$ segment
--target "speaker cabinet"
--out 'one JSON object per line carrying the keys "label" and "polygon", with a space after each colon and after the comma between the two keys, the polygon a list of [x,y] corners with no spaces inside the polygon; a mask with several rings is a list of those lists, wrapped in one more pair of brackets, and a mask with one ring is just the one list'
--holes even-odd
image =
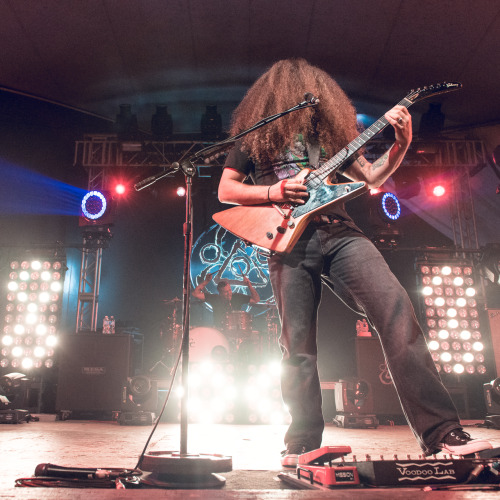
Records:
{"label": "speaker cabinet", "polygon": [[356,337],[356,347],[357,373],[359,378],[368,382],[371,388],[373,403],[373,414],[380,415],[398,417],[403,417],[402,409],[394,386],[386,365],[379,339],[368,337]]}
{"label": "speaker cabinet", "polygon": [[92,333],[64,335],[59,346],[59,375],[56,406],[56,411],[78,411],[87,412],[116,411],[120,410],[127,393],[127,380],[131,375],[131,335],[105,335]]}

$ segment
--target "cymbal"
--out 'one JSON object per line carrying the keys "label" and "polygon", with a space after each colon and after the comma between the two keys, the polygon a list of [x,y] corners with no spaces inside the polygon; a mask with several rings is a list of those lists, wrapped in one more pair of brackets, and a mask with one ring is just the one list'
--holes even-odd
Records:
{"label": "cymbal", "polygon": [[180,299],[176,297],[175,298],[170,300],[164,299],[162,299],[162,302],[166,304],[169,304],[181,302],[181,299]]}

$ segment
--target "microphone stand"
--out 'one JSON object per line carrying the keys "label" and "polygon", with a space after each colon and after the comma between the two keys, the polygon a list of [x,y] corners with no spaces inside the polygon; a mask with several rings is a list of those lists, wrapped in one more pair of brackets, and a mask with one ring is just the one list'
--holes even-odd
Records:
{"label": "microphone stand", "polygon": [[183,287],[183,330],[181,350],[182,360],[181,382],[183,393],[181,401],[180,424],[180,452],[170,452],[160,451],[145,453],[141,463],[141,470],[153,472],[146,481],[155,485],[182,488],[190,488],[194,482],[198,488],[221,487],[225,484],[225,479],[214,472],[228,472],[232,470],[232,458],[219,455],[212,455],[188,454],[187,447],[188,413],[187,409],[188,393],[189,358],[190,273],[192,246],[192,228],[193,224],[192,209],[192,180],[196,172],[195,162],[203,160],[211,156],[221,154],[234,145],[238,139],[287,114],[298,110],[316,106],[320,102],[311,93],[305,93],[305,100],[291,108],[279,113],[265,118],[258,122],[250,128],[236,135],[204,148],[181,162],[174,162],[165,170],[153,176],[147,178],[134,185],[135,190],[139,191],[180,170],[185,174],[186,194],[185,219],[183,229],[184,242]]}

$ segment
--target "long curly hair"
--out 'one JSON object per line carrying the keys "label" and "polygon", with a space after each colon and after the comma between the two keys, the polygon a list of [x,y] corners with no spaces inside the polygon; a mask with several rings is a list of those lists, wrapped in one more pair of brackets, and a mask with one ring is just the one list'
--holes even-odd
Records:
{"label": "long curly hair", "polygon": [[296,134],[302,134],[306,140],[317,139],[329,157],[333,155],[358,135],[355,109],[347,96],[334,79],[321,69],[311,65],[305,59],[298,58],[277,61],[254,83],[236,109],[232,117],[230,134],[235,135],[248,128],[263,118],[278,113],[291,107],[302,100],[305,92],[310,92],[321,101],[315,108],[297,111],[276,120],[245,136],[242,140],[242,148],[254,159],[260,162],[274,161],[287,147],[292,146]]}

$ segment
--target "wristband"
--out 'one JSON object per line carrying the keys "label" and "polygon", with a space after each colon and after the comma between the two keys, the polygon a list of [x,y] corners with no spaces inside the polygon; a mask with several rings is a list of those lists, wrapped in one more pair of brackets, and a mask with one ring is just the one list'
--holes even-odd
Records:
{"label": "wristband", "polygon": [[281,196],[284,197],[285,193],[285,187],[286,179],[282,181],[280,185]]}
{"label": "wristband", "polygon": [[270,195],[270,190],[272,186],[271,185],[268,187],[267,198],[269,202],[271,202]]}

